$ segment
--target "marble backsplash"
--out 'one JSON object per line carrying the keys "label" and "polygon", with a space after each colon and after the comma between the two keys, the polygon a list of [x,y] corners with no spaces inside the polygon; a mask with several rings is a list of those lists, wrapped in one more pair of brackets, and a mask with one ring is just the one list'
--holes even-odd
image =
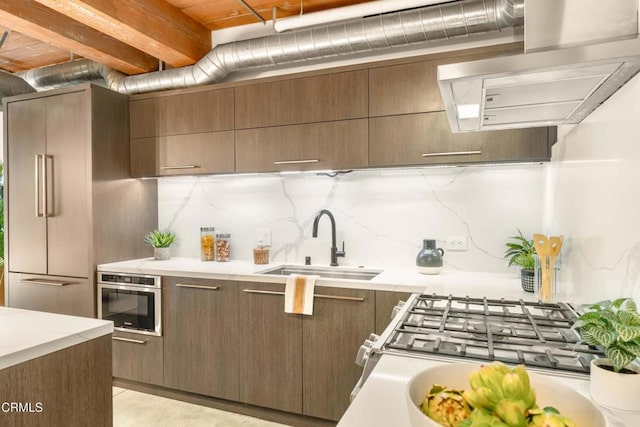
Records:
{"label": "marble backsplash", "polygon": [[640,101],[640,76],[636,76],[580,124],[572,128],[560,129],[564,135],[554,147],[552,162],[545,166],[545,199],[543,211],[543,229],[550,233],[564,235],[563,266],[559,276],[560,286],[583,302],[626,296],[634,298],[640,304],[640,160]]}
{"label": "marble backsplash", "polygon": [[[313,264],[328,264],[330,258],[331,234],[329,218],[321,218],[318,239],[311,238],[314,215],[321,209],[329,209],[336,218],[338,247],[345,241],[346,257],[339,259],[340,265],[362,265],[376,267],[413,267],[424,238],[436,239],[438,246],[445,249],[445,269],[463,271],[511,272],[516,276],[519,272],[514,266],[509,270],[503,257],[505,240],[516,233],[517,226],[527,233],[538,231],[541,226],[544,173],[544,165],[512,165],[357,171],[333,178],[311,174],[169,178],[159,180],[159,225],[177,232],[180,244],[171,250],[175,256],[199,257],[199,229],[203,226],[212,226],[232,234],[231,259],[252,259],[252,249],[256,242],[256,229],[269,228],[272,234],[271,260],[279,262],[303,263],[306,256],[311,256]],[[446,249],[446,237],[466,237],[468,244],[468,251],[453,252]]]}

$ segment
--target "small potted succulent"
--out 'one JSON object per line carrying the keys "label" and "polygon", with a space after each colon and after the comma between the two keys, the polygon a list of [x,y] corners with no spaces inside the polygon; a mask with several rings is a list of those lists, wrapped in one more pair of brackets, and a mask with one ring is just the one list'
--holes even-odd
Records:
{"label": "small potted succulent", "polygon": [[168,230],[154,230],[147,234],[144,239],[146,244],[154,248],[154,258],[157,260],[166,260],[170,258],[170,246],[177,241],[175,233]]}
{"label": "small potted succulent", "polygon": [[533,255],[537,253],[533,244],[533,240],[529,240],[525,238],[520,230],[518,228],[518,235],[509,238],[515,241],[505,243],[507,249],[504,256],[509,260],[508,266],[516,265],[521,267],[521,287],[527,292],[533,293],[535,289],[534,273],[535,267],[535,260]]}
{"label": "small potted succulent", "polygon": [[637,362],[640,355],[640,319],[635,302],[629,298],[621,298],[613,301],[608,300],[581,307],[585,311],[579,318],[574,327],[578,328],[582,339],[588,344],[603,348],[606,358],[599,358],[591,361],[591,379],[590,384],[592,399],[602,405],[624,410],[637,410],[640,399],[640,366]]}

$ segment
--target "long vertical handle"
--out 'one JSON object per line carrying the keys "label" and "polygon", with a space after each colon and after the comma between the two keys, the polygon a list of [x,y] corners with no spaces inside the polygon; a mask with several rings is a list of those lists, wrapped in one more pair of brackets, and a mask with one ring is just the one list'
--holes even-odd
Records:
{"label": "long vertical handle", "polygon": [[43,155],[39,154],[35,154],[34,179],[34,183],[35,189],[34,187],[35,199],[35,217],[44,217],[44,214],[40,211],[41,201],[42,200],[40,191],[41,185],[44,181],[40,172],[40,167],[41,165],[40,160]]}
{"label": "long vertical handle", "polygon": [[[54,172],[53,155],[43,155],[43,172],[44,180],[43,178],[44,192],[44,217],[54,217],[54,187],[53,170]],[[49,182],[49,170],[47,165],[49,160],[51,161],[51,182]],[[49,204],[49,196],[51,199],[51,204]],[[50,185],[50,191],[49,193],[49,183]]]}

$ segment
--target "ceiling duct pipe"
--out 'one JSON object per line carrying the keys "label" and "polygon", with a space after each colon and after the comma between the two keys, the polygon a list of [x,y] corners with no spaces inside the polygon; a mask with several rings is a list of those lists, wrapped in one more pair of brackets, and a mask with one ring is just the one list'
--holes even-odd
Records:
{"label": "ceiling duct pipe", "polygon": [[[13,74],[6,72],[0,70],[0,99],[9,96],[18,95],[36,92],[36,90],[23,79]],[[0,112],[2,109],[2,105],[0,102]]]}
{"label": "ceiling duct pipe", "polygon": [[324,58],[374,51],[498,31],[523,25],[524,9],[524,0],[464,0],[338,22],[285,32],[268,36],[218,45],[195,64],[190,66],[138,75],[126,76],[107,67],[87,61],[76,61],[66,64],[50,66],[19,73],[28,83],[39,89],[48,89],[103,78],[107,87],[119,92],[130,94],[188,87],[219,82],[231,73],[242,70],[295,63]]}

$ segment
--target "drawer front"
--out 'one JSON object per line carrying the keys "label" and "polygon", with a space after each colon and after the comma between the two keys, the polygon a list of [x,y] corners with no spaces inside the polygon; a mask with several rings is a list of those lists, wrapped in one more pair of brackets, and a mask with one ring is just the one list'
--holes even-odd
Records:
{"label": "drawer front", "polygon": [[269,172],[293,170],[310,170],[347,169],[367,167],[367,119],[352,120],[243,130],[236,131],[236,172]]}
{"label": "drawer front", "polygon": [[48,276],[17,273],[8,273],[9,299],[8,303],[10,307],[55,313],[88,317],[95,317],[95,309],[96,303],[94,286],[92,280],[57,276]]}
{"label": "drawer front", "polygon": [[114,331],[112,338],[113,344],[113,376],[119,378],[157,385],[163,385],[163,338],[141,334]]}

